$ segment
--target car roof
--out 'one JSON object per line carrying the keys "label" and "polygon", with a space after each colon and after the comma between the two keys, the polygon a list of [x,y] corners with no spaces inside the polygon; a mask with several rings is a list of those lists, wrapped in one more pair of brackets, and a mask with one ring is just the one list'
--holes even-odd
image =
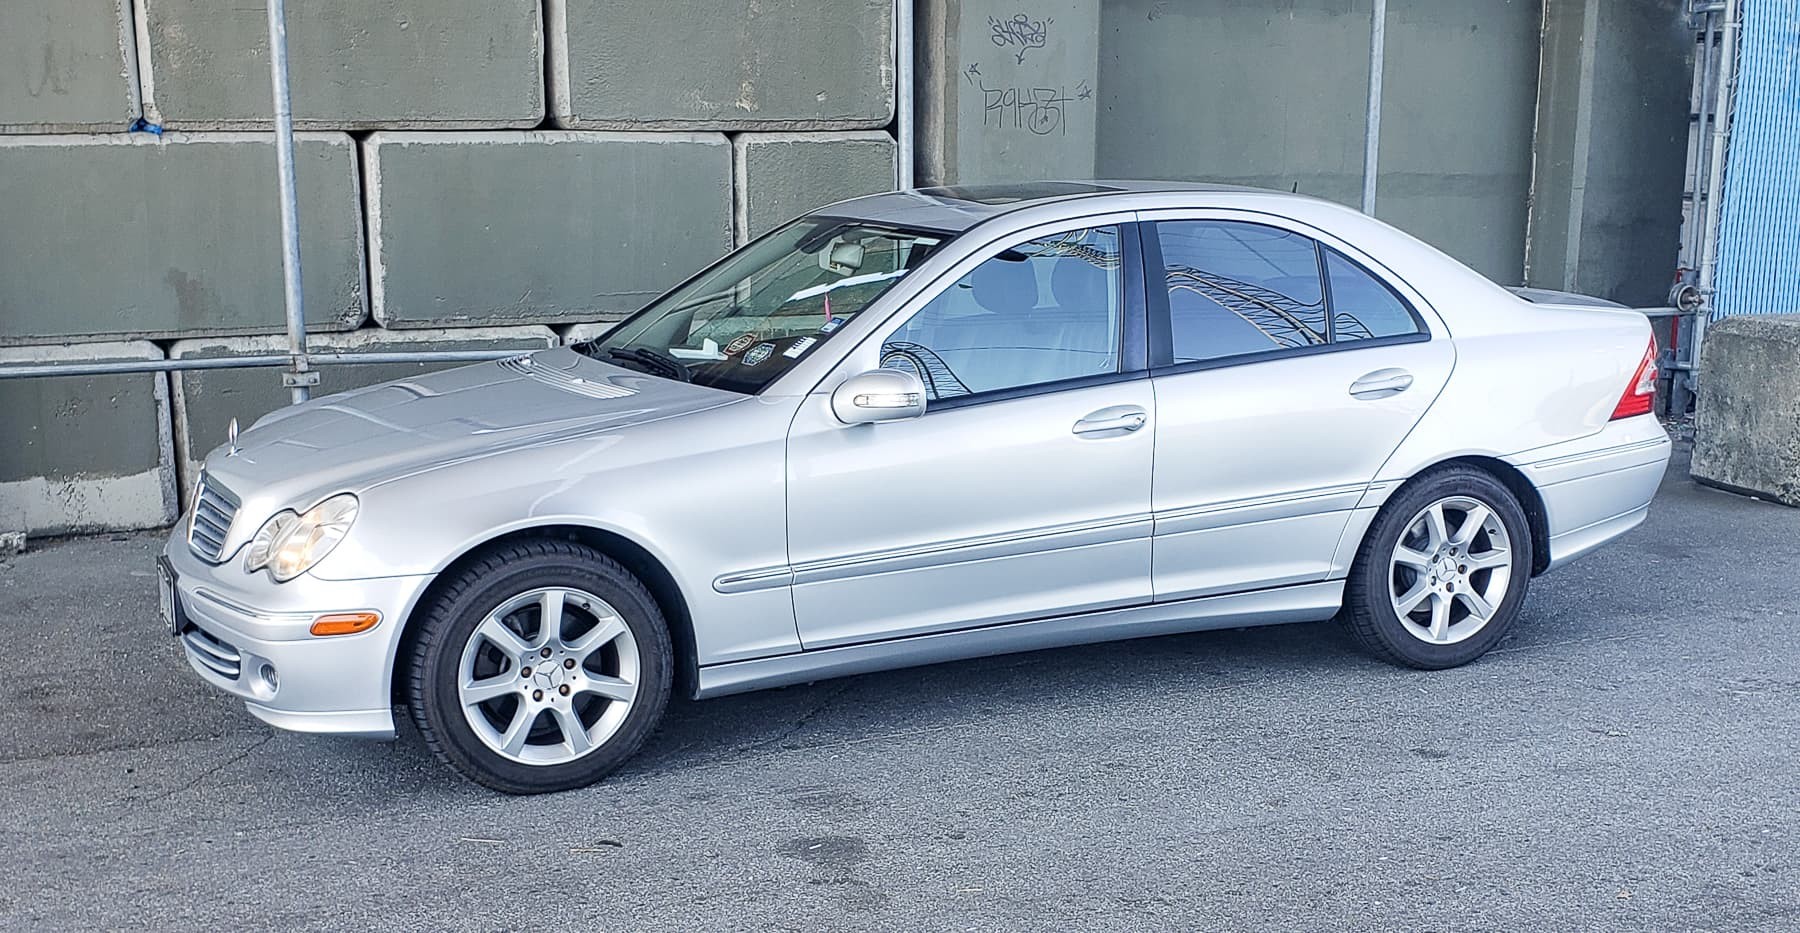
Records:
{"label": "car roof", "polygon": [[1316,200],[1309,196],[1250,187],[1202,182],[1133,180],[1048,180],[998,184],[939,186],[886,192],[845,200],[820,209],[817,214],[958,234],[990,219],[1025,208],[1076,200],[1093,201],[1094,210],[1105,211],[1106,201],[1123,196],[1159,193],[1208,193],[1266,196],[1278,200]]}

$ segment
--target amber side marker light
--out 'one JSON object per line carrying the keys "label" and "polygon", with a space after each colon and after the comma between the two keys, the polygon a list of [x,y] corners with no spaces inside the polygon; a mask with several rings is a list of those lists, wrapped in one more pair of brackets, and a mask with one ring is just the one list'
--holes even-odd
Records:
{"label": "amber side marker light", "polygon": [[360,633],[372,629],[380,622],[380,614],[375,612],[350,612],[329,614],[320,616],[311,624],[310,633],[315,636],[334,636]]}

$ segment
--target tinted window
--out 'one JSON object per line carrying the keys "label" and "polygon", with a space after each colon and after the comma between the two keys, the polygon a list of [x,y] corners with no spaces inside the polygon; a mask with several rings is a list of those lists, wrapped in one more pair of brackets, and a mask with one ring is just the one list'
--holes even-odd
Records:
{"label": "tinted window", "polygon": [[1309,238],[1267,226],[1237,222],[1185,221],[1157,223],[1170,309],[1173,362],[1182,363],[1323,344],[1327,337],[1318,248]]}
{"label": "tinted window", "polygon": [[1368,272],[1334,251],[1326,250],[1334,335],[1334,342],[1407,335],[1419,332],[1419,328],[1406,303],[1389,287]]}
{"label": "tinted window", "polygon": [[926,384],[929,399],[938,400],[1117,372],[1119,356],[1122,266],[1118,228],[1110,226],[1055,235],[1004,250],[940,293],[884,342],[882,366],[916,371]]}

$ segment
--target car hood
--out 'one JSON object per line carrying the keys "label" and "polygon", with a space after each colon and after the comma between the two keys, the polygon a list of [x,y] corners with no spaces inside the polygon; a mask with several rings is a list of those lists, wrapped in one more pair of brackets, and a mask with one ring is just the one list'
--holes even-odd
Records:
{"label": "car hood", "polygon": [[565,348],[430,373],[326,397],[268,414],[230,444],[213,450],[204,463],[210,479],[266,514],[282,507],[307,506],[314,498],[346,490],[354,491],[441,466],[504,451],[591,434],[602,434],[740,401],[747,396],[656,377],[593,360]]}

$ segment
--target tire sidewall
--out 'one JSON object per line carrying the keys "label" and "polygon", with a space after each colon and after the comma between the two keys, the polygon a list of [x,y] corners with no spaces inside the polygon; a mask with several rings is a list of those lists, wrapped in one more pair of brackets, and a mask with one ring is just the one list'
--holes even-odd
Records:
{"label": "tire sidewall", "polygon": [[[1533,557],[1530,524],[1515,494],[1498,480],[1474,469],[1453,469],[1421,480],[1403,489],[1384,509],[1371,532],[1371,545],[1358,572],[1364,612],[1373,623],[1373,634],[1401,661],[1415,667],[1438,669],[1467,664],[1489,651],[1509,632],[1517,617],[1529,587]],[[1462,641],[1446,645],[1430,644],[1411,634],[1401,622],[1390,601],[1391,553],[1413,518],[1428,505],[1441,499],[1460,496],[1475,499],[1494,511],[1506,529],[1513,561],[1506,592],[1492,619],[1475,634]]]}
{"label": "tire sidewall", "polygon": [[[568,555],[537,555],[507,561],[499,571],[480,576],[439,604],[425,621],[427,626],[412,676],[419,680],[414,693],[422,708],[416,711],[435,749],[455,767],[481,784],[511,793],[544,793],[587,785],[599,780],[635,753],[654,730],[668,701],[672,677],[672,648],[666,625],[654,600],[623,568],[606,559],[576,553]],[[510,760],[487,747],[466,720],[458,694],[462,652],[475,629],[501,602],[538,587],[567,587],[586,591],[606,601],[619,614],[637,643],[640,663],[638,696],[624,722],[600,747],[574,761],[556,765],[532,765]]]}

